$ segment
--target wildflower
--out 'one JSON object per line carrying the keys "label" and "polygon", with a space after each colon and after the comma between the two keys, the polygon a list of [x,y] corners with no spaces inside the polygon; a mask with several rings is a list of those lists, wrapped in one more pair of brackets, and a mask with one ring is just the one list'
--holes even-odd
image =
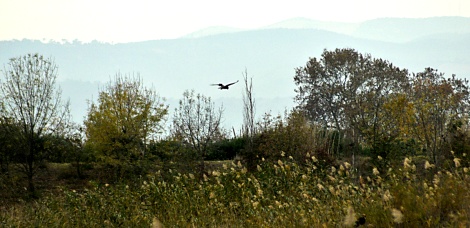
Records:
{"label": "wildflower", "polygon": [[319,183],[318,182],[317,186],[319,190],[323,190],[324,188],[324,186]]}
{"label": "wildflower", "polygon": [[390,210],[392,211],[391,212],[393,217],[393,221],[396,223],[401,223],[403,222],[403,218],[404,216],[400,210],[394,208]]}
{"label": "wildflower", "polygon": [[242,165],[240,161],[238,161],[237,165],[240,169],[242,166]]}
{"label": "wildflower", "polygon": [[[105,187],[108,187],[110,185],[107,183],[106,182]],[[144,185],[147,185],[147,183],[148,182],[144,181]]]}
{"label": "wildflower", "polygon": [[307,175],[303,174],[302,177],[303,180],[307,180],[308,176],[307,178]]}
{"label": "wildflower", "polygon": [[376,167],[374,167],[373,170],[373,174],[377,176],[380,174],[380,173]]}
{"label": "wildflower", "polygon": [[262,170],[261,166],[257,165],[257,169],[258,171],[262,171]]}
{"label": "wildflower", "polygon": [[354,223],[356,219],[356,215],[354,211],[353,207],[349,206],[347,210],[347,213],[344,221],[343,224],[347,227],[353,226]]}
{"label": "wildflower", "polygon": [[460,167],[460,159],[458,158],[454,158],[453,160],[455,165],[457,168]]}
{"label": "wildflower", "polygon": [[282,208],[283,207],[281,203],[280,202],[276,200],[275,203],[278,208]]}
{"label": "wildflower", "polygon": [[217,171],[213,171],[212,174],[214,176],[219,176],[220,174],[221,173]]}
{"label": "wildflower", "polygon": [[378,156],[378,160],[381,161],[383,158],[380,156]]}
{"label": "wildflower", "polygon": [[207,183],[208,179],[207,176],[204,174],[203,175],[204,182],[205,180]]}
{"label": "wildflower", "polygon": [[247,173],[247,168],[243,168],[241,171],[242,175],[243,174]]}
{"label": "wildflower", "polygon": [[281,151],[281,156],[284,157],[285,156],[285,152],[283,151]]}
{"label": "wildflower", "polygon": [[351,166],[351,164],[347,162],[344,162],[344,165],[346,169],[349,169]]}
{"label": "wildflower", "polygon": [[346,169],[344,167],[341,163],[340,168],[340,170],[343,171]]}
{"label": "wildflower", "polygon": [[280,160],[279,159],[277,163],[280,164],[278,165],[282,167],[283,166],[283,162]]}
{"label": "wildflower", "polygon": [[429,169],[434,167],[434,165],[429,163],[429,161],[426,161],[424,167],[426,168],[424,169]]}
{"label": "wildflower", "polygon": [[223,166],[223,169],[227,169],[229,167],[225,164],[221,165]]}
{"label": "wildflower", "polygon": [[256,208],[259,204],[259,202],[255,201],[257,202],[252,202],[253,207]]}
{"label": "wildflower", "polygon": [[463,169],[464,173],[467,173],[469,171],[468,167],[464,167]]}

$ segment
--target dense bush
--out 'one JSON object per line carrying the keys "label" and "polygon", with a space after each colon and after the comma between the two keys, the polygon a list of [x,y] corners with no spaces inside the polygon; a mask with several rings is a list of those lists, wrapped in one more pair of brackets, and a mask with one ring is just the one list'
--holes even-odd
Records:
{"label": "dense bush", "polygon": [[464,167],[460,164],[461,158],[455,157],[449,170],[439,170],[426,160],[414,161],[410,158],[405,158],[399,166],[390,167],[383,173],[374,167],[366,176],[357,176],[349,163],[345,162],[336,167],[322,169],[317,166],[319,160],[312,156],[305,161],[306,165],[300,166],[290,157],[283,157],[275,162],[264,161],[258,165],[256,172],[250,172],[240,163],[226,162],[200,180],[193,173],[179,173],[172,169],[165,171],[172,175],[164,177],[163,172],[157,172],[130,182],[113,184],[90,182],[89,187],[79,190],[59,189],[59,194],[52,194],[30,203],[20,203],[7,208],[2,208],[0,219],[4,226],[34,227],[91,227],[102,226],[147,227],[161,222],[167,227],[219,227],[223,226],[240,227],[336,227],[340,226],[351,227],[361,214],[366,214],[366,224],[376,227],[404,226],[409,227],[465,227],[470,225],[469,187],[470,183],[469,167]]}

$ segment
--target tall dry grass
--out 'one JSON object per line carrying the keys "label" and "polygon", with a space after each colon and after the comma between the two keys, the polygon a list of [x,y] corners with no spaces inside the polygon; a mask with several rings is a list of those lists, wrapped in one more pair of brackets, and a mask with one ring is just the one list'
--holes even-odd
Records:
{"label": "tall dry grass", "polygon": [[125,183],[113,185],[92,183],[90,188],[79,191],[62,189],[59,194],[46,196],[37,201],[19,203],[1,211],[0,217],[1,225],[8,227],[110,227],[118,226],[131,227],[289,227],[352,227],[359,215],[366,214],[366,225],[377,227],[470,227],[470,195],[468,190],[470,186],[469,167],[461,165],[458,161],[446,170],[438,170],[428,161],[416,162],[411,158],[406,158],[400,166],[388,167],[382,171],[372,168],[367,175],[358,176],[349,163],[343,163],[333,167],[322,168],[315,157],[309,158],[301,167],[290,157],[283,157],[275,162],[262,161],[254,172],[250,172],[240,163],[229,162],[199,178],[193,173],[179,173],[173,170],[160,171],[141,178],[132,183]]}

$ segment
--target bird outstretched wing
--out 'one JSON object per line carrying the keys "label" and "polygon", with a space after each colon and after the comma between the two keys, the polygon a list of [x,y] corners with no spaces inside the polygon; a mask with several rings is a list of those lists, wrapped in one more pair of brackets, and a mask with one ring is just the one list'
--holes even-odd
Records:
{"label": "bird outstretched wing", "polygon": [[238,79],[237,81],[226,85],[227,86],[233,85],[234,84],[240,81]]}

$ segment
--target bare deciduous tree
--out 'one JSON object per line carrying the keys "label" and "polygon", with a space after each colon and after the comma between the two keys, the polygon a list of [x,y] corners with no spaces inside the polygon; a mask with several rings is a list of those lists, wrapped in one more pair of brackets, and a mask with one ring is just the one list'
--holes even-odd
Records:
{"label": "bare deciduous tree", "polygon": [[220,126],[223,112],[223,108],[221,107],[217,109],[216,108],[210,97],[207,97],[201,94],[197,94],[193,91],[185,91],[183,94],[183,98],[179,102],[179,108],[175,109],[173,121],[173,134],[185,143],[188,143],[194,150],[197,154],[200,165],[200,174],[204,174],[205,168],[204,161],[207,155],[208,146],[212,143],[221,138],[223,134]]}
{"label": "bare deciduous tree", "polygon": [[243,75],[244,79],[245,89],[243,95],[244,109],[243,116],[243,120],[244,124],[243,126],[244,136],[248,142],[243,155],[247,163],[248,168],[253,169],[255,165],[253,162],[255,161],[255,157],[253,145],[253,140],[255,136],[256,132],[255,113],[255,100],[253,96],[253,89],[252,78],[248,79],[248,74],[246,69]]}
{"label": "bare deciduous tree", "polygon": [[5,115],[14,120],[21,128],[21,138],[25,145],[20,145],[22,149],[21,157],[22,161],[22,170],[26,174],[28,181],[28,188],[31,193],[35,191],[33,179],[36,172],[38,161],[44,158],[41,147],[40,142],[43,136],[49,134],[58,134],[67,128],[67,124],[70,118],[69,111],[69,102],[63,103],[61,99],[61,90],[56,87],[57,67],[51,58],[45,58],[41,55],[37,54],[27,54],[27,55],[11,59],[4,72],[5,80],[1,82],[0,87],[1,94],[5,104]]}

